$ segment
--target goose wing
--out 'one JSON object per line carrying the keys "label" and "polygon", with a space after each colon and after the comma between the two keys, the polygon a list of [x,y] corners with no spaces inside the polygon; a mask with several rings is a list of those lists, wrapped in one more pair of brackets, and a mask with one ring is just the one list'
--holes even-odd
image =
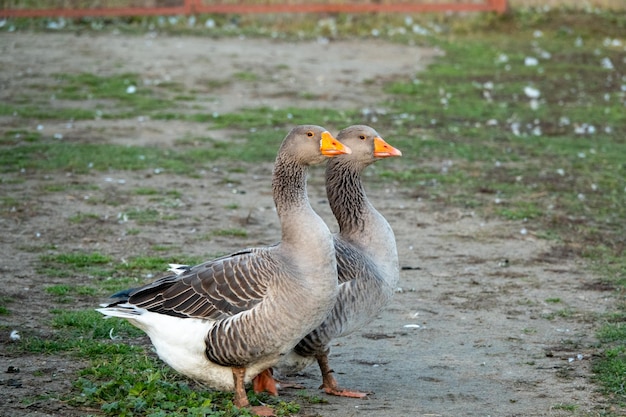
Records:
{"label": "goose wing", "polygon": [[227,317],[252,308],[263,300],[273,277],[281,274],[281,269],[272,256],[271,248],[262,248],[248,249],[191,267],[159,279],[148,285],[132,290],[128,294],[127,302],[141,308],[154,312],[182,317],[208,318],[215,319]]}
{"label": "goose wing", "polygon": [[339,284],[347,283],[357,278],[369,273],[373,265],[370,259],[365,256],[362,251],[350,243],[342,239],[338,236],[334,236],[334,242],[337,261],[338,278]]}

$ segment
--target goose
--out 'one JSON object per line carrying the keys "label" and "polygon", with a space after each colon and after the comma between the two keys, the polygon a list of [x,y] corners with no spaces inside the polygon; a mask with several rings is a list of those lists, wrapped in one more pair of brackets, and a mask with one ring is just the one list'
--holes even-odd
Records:
{"label": "goose", "polygon": [[329,160],[326,169],[326,190],[330,206],[339,226],[339,233],[333,235],[338,267],[339,290],[335,305],[323,323],[301,340],[290,354],[285,356],[276,368],[282,373],[292,373],[303,369],[314,361],[318,363],[322,376],[321,388],[328,394],[362,399],[368,394],[339,387],[329,363],[329,345],[332,339],[349,334],[369,323],[390,300],[399,280],[399,263],[394,233],[388,222],[373,206],[366,196],[361,180],[362,171],[377,160],[388,157],[401,156],[401,152],[384,141],[374,128],[363,125],[354,125],[344,129],[337,134],[337,139],[351,149],[352,153]]}
{"label": "goose", "polygon": [[[122,318],[147,333],[160,359],[180,373],[216,389],[234,392],[234,405],[240,408],[250,407],[244,385],[264,370],[272,366],[307,334],[322,322],[334,304],[338,287],[336,263],[332,235],[325,223],[313,210],[307,197],[306,180],[308,166],[321,163],[327,158],[351,152],[349,148],[339,142],[323,127],[312,125],[300,125],[290,131],[280,146],[275,163],[272,182],[273,196],[281,227],[281,241],[271,246],[247,249],[194,266],[172,265],[172,273],[144,286],[121,291],[111,296],[113,300],[96,310],[106,316]],[[251,407],[256,414],[273,415],[270,407]]]}

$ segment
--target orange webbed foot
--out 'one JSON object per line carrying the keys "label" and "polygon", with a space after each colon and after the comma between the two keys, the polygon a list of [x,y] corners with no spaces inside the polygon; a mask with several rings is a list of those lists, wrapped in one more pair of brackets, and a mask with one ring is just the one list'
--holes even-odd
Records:
{"label": "orange webbed foot", "polygon": [[360,399],[365,398],[371,393],[367,393],[356,391],[340,388],[335,388],[325,387],[321,387],[326,394],[337,396],[352,398],[358,398]]}
{"label": "orange webbed foot", "polygon": [[253,379],[253,389],[255,393],[260,393],[265,391],[272,395],[277,396],[278,392],[276,382],[273,377],[271,368],[270,368],[263,371],[259,374]]}

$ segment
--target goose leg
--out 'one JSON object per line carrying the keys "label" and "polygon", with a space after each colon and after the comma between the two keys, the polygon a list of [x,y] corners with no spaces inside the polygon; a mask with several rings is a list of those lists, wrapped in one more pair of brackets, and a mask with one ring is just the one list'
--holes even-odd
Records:
{"label": "goose leg", "polygon": [[340,396],[354,398],[364,398],[369,394],[362,392],[340,388],[336,380],[332,374],[334,372],[330,367],[327,352],[316,356],[322,375],[323,384],[319,387],[325,392],[330,395]]}
{"label": "goose leg", "polygon": [[232,369],[234,380],[235,389],[234,390],[234,405],[239,408],[247,408],[257,415],[265,417],[275,416],[274,411],[272,408],[265,406],[257,406],[251,407],[245,390],[244,379],[246,369],[233,367]]}
{"label": "goose leg", "polygon": [[244,384],[245,368],[239,368],[233,367],[232,369],[235,389],[234,390],[234,405],[239,408],[245,408],[250,406],[250,404],[246,393]]}

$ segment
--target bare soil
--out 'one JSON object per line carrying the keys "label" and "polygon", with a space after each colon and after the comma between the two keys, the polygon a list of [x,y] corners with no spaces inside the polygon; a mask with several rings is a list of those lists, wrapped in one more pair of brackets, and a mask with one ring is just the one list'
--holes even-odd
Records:
{"label": "bare soil", "polygon": [[[594,386],[590,369],[594,354],[594,317],[611,308],[613,293],[585,268],[584,263],[553,241],[538,238],[530,224],[477,217],[474,213],[420,200],[411,189],[387,181],[368,184],[368,197],[395,229],[402,268],[400,286],[390,306],[366,328],[333,344],[331,362],[342,386],[373,392],[365,401],[332,397],[318,393],[319,371],[313,366],[291,380],[305,385],[309,395],[319,395],[327,402],[312,405],[298,397],[299,391],[283,390],[282,397],[302,403],[301,416],[547,416],[598,415],[610,408]],[[114,171],[75,175],[63,173],[44,175],[29,172],[2,174],[1,194],[18,201],[0,214],[0,269],[2,276],[0,295],[19,300],[9,305],[12,315],[0,317],[2,327],[20,332],[45,331],[50,308],[91,308],[100,301],[87,296],[72,305],[57,305],[44,287],[68,281],[38,274],[35,269],[41,252],[32,249],[54,244],[56,253],[77,250],[105,253],[120,262],[129,257],[155,255],[154,245],[172,246],[190,255],[211,255],[275,242],[280,236],[270,192],[271,163],[248,166],[245,172],[233,172],[221,161],[195,179],[166,173]],[[236,80],[236,72],[255,73],[256,82],[226,82],[207,92],[203,104],[208,110],[223,113],[251,106],[318,106],[351,109],[385,109],[381,83],[396,77],[411,78],[440,51],[368,41],[286,43],[273,40],[146,36],[1,33],[0,38],[0,99],[16,98],[24,86],[56,82],[52,74],[88,72],[103,75],[128,72],[139,73],[143,79],[175,81],[192,88],[209,80]],[[77,416],[91,413],[48,398],[68,393],[78,370],[85,365],[75,358],[40,356],[13,357],[7,353],[8,332],[2,332],[0,347],[0,416]],[[77,121],[71,124],[1,117],[0,129],[34,128],[41,123],[43,135],[63,134],[63,139],[171,147],[183,136],[205,134],[234,141],[238,131],[207,131],[206,125],[176,121],[134,120]],[[314,208],[336,229],[326,201],[321,168],[313,170],[308,191]],[[123,219],[125,211],[150,208],[177,215],[177,219],[143,225]],[[173,205],[131,192],[139,186],[183,193]],[[95,189],[47,192],[45,186],[68,183],[99,186]],[[213,229],[246,228],[248,237],[211,236]],[[78,213],[98,215],[79,224],[67,220]],[[78,277],[72,283],[87,284],[95,278]],[[41,399],[27,406],[20,401],[37,396]],[[302,95],[301,91],[316,92],[315,101]],[[19,374],[8,373],[10,366],[21,368]],[[322,122],[295,119],[293,124]],[[277,146],[286,132],[277,131]],[[375,178],[377,165],[367,172]],[[334,132],[345,126],[327,126]],[[392,145],[394,139],[381,132]]]}

